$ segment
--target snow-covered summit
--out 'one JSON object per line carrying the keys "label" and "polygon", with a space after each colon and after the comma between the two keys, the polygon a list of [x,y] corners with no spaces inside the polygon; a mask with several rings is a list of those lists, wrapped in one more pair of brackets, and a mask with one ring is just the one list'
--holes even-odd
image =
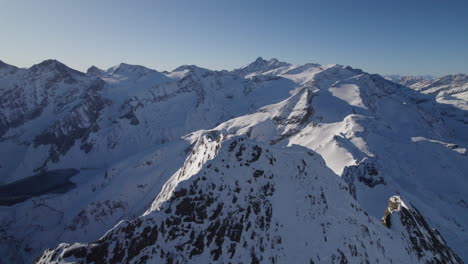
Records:
{"label": "snow-covered summit", "polygon": [[178,80],[182,79],[184,77],[189,74],[202,75],[209,74],[213,73],[213,71],[194,65],[183,65],[178,67],[171,72],[166,73],[166,76]]}
{"label": "snow-covered summit", "polygon": [[261,57],[258,57],[255,61],[247,65],[233,71],[243,76],[254,73],[259,73],[269,71],[278,68],[286,66],[290,66],[290,64],[285,62],[281,62],[279,61],[275,58],[273,58],[267,61]]}

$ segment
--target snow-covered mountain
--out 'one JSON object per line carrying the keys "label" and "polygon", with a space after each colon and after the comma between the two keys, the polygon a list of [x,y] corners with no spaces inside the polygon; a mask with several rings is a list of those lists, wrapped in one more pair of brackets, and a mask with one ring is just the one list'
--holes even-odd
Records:
{"label": "snow-covered mountain", "polygon": [[[443,104],[434,94],[421,92],[350,67],[312,64],[296,65],[259,58],[251,64],[232,71],[213,71],[192,65],[184,65],[171,72],[159,72],[137,65],[120,64],[107,70],[91,67],[86,74],[75,71],[56,61],[45,61],[26,70],[0,63],[0,182],[18,185],[37,173],[66,168],[76,168],[81,172],[71,178],[74,188],[61,193],[49,193],[35,196],[21,203],[0,207],[0,251],[5,263],[28,262],[42,254],[39,263],[57,262],[114,263],[156,260],[178,262],[300,262],[329,263],[334,261],[400,263],[427,262],[458,263],[468,259],[468,227],[467,152],[468,134],[467,109],[455,104]],[[450,86],[454,82],[440,81],[440,85]]]}
{"label": "snow-covered mountain", "polygon": [[132,221],[121,222],[96,242],[88,244],[61,244],[54,250],[46,251],[36,263],[188,263],[229,263],[375,263],[379,262],[416,263],[461,263],[460,259],[448,248],[438,232],[430,229],[418,210],[405,204],[399,197],[391,197],[384,219],[385,226],[377,219],[370,217],[349,194],[347,184],[328,169],[319,155],[303,147],[278,148],[237,137],[224,141],[222,134],[209,133],[198,138],[182,169],[171,178],[149,211],[142,216]]}
{"label": "snow-covered mountain", "polygon": [[[252,80],[246,80],[235,74],[210,71],[194,67],[186,69],[183,78],[172,79],[159,72],[140,66],[121,64],[106,71],[101,71],[94,67],[88,71],[88,75],[77,72],[56,61],[46,61],[29,69],[24,69],[1,79],[1,106],[0,122],[2,126],[0,143],[5,151],[14,155],[5,156],[0,163],[1,182],[9,182],[22,178],[42,169],[51,169],[63,167],[80,167],[105,168],[114,162],[140,152],[150,146],[154,146],[177,139],[185,134],[199,129],[212,127],[230,118],[248,113],[264,105],[276,102],[288,96],[295,83],[284,79],[265,78]],[[262,96],[268,91],[269,97]]]}
{"label": "snow-covered mountain", "polygon": [[468,74],[457,74],[455,75],[448,75],[437,78],[430,78],[422,76],[405,76],[393,81],[414,89],[425,94],[427,94],[435,96],[437,101],[442,104],[449,104],[464,110],[468,110]]}
{"label": "snow-covered mountain", "polygon": [[262,57],[258,57],[255,61],[249,64],[238,69],[234,70],[234,72],[242,76],[245,76],[251,74],[258,73],[262,73],[275,69],[286,66],[290,66],[290,64],[283,62],[278,61],[277,59],[273,58],[268,61],[263,59]]}

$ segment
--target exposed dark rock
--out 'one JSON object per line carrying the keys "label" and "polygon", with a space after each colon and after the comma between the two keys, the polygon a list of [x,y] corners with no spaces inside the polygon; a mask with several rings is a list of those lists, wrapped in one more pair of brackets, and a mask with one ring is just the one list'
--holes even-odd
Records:
{"label": "exposed dark rock", "polygon": [[384,213],[382,220],[383,225],[389,228],[393,228],[393,223],[398,221],[400,225],[404,228],[403,233],[411,246],[412,250],[416,252],[418,257],[427,259],[428,263],[463,263],[461,259],[448,247],[438,231],[430,228],[424,218],[414,206],[407,207],[400,198],[399,196],[394,196],[389,199],[388,206]]}

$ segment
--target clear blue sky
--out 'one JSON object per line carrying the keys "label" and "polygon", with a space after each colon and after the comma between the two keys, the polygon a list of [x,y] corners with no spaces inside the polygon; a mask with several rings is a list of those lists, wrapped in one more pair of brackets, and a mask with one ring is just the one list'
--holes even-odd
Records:
{"label": "clear blue sky", "polygon": [[266,58],[274,57],[295,64],[314,62],[325,64],[335,63],[360,68],[366,71],[384,74],[431,74],[438,75],[463,72],[468,74],[468,0],[421,1],[417,0],[366,0],[292,1],[262,0],[256,1],[228,0],[143,1],[105,0],[0,0],[0,60],[22,67],[28,67],[45,59],[54,58],[59,60],[73,68],[84,71],[91,65],[106,68],[123,62],[142,65],[159,70],[171,70],[182,64],[193,64],[213,69],[232,69],[249,63],[259,56]]}

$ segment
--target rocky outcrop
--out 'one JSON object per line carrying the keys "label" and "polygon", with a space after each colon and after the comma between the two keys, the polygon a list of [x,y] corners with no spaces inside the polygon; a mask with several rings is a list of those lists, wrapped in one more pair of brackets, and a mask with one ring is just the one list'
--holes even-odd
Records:
{"label": "rocky outcrop", "polygon": [[391,226],[391,214],[395,211],[400,211],[400,209],[402,201],[401,201],[399,196],[392,196],[394,197],[390,197],[388,201],[388,206],[384,212],[384,215],[381,220],[383,225],[390,229]]}
{"label": "rocky outcrop", "polygon": [[[20,127],[28,121],[38,118],[47,110],[56,114],[66,114],[70,108],[76,108],[76,104],[80,103],[78,99],[87,99],[103,87],[104,81],[87,76],[83,73],[74,70],[55,60],[47,60],[28,69],[17,71],[14,75],[6,76],[0,80],[0,84],[5,83],[0,92],[0,122],[6,125],[0,129],[0,137],[6,134],[8,130]],[[12,133],[9,137],[17,137],[23,133],[20,131]]]}
{"label": "rocky outcrop", "polygon": [[85,152],[89,152],[92,148],[92,142],[85,142],[90,133],[95,132],[99,129],[97,122],[101,112],[110,102],[101,96],[99,92],[103,85],[102,81],[96,81],[83,95],[82,93],[80,103],[75,106],[70,112],[69,114],[62,119],[57,121],[47,129],[35,137],[34,142],[35,146],[44,145],[49,146],[49,157],[43,166],[46,166],[48,161],[57,162],[62,154],[63,156],[73,145],[74,147],[76,141],[80,139],[82,143],[80,148]]}
{"label": "rocky outcrop", "polygon": [[381,172],[377,168],[377,163],[373,160],[369,158],[365,158],[356,165],[348,166],[343,170],[342,176],[343,180],[347,183],[349,187],[350,193],[354,198],[357,198],[356,184],[361,184],[366,186],[370,188],[373,188],[379,185],[385,185],[385,181]]}
{"label": "rocky outcrop", "polygon": [[259,73],[264,72],[275,69],[280,67],[289,66],[290,66],[290,64],[283,62],[278,61],[276,58],[273,58],[268,61],[263,59],[262,57],[258,57],[255,61],[241,68],[235,70],[233,71],[243,76],[254,73]]}
{"label": "rocky outcrop", "polygon": [[463,263],[461,259],[447,246],[445,241],[436,229],[431,229],[419,211],[413,206],[407,206],[399,196],[391,196],[388,201],[388,206],[384,212],[384,215],[381,221],[384,226],[391,229],[400,231],[408,244],[408,250],[414,251],[419,260],[424,263]]}

